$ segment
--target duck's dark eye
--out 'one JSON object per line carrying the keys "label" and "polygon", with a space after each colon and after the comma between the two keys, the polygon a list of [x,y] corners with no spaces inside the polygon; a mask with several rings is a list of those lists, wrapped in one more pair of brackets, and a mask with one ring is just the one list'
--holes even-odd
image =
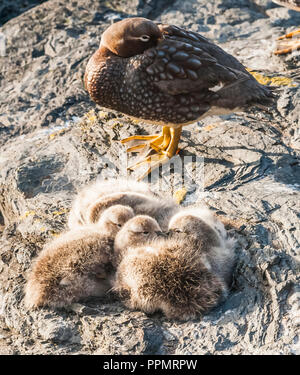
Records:
{"label": "duck's dark eye", "polygon": [[122,224],[116,224],[120,229],[122,226]]}
{"label": "duck's dark eye", "polygon": [[148,231],[144,231],[144,232],[142,233],[146,235],[150,233]]}
{"label": "duck's dark eye", "polygon": [[144,42],[148,42],[150,40],[150,36],[146,35],[142,35],[139,39]]}

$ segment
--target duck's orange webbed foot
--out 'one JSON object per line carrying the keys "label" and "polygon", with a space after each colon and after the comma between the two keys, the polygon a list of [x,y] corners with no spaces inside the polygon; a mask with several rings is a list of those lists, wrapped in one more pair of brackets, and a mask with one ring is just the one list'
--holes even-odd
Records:
{"label": "duck's orange webbed foot", "polygon": [[277,44],[277,48],[275,52],[273,53],[276,55],[281,55],[291,53],[292,51],[300,49],[300,29],[299,29],[278,38],[279,42]]}
{"label": "duck's orange webbed foot", "polygon": [[136,140],[141,141],[142,140],[146,142],[127,148],[127,152],[141,152],[145,150],[149,152],[143,153],[141,159],[126,169],[132,170],[136,169],[141,166],[147,164],[149,167],[146,172],[139,176],[137,180],[142,180],[146,176],[151,173],[151,171],[163,164],[167,163],[178,151],[178,145],[182,129],[182,127],[175,128],[163,127],[162,135],[153,135],[155,136],[147,135],[141,135],[132,136],[122,140],[121,143],[125,143]]}

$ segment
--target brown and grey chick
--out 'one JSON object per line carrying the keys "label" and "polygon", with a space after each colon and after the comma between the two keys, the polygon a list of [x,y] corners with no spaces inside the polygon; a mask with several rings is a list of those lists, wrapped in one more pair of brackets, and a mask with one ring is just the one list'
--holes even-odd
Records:
{"label": "brown and grey chick", "polygon": [[106,210],[97,224],[83,227],[68,231],[50,243],[46,245],[36,259],[30,272],[25,289],[25,305],[29,308],[35,308],[44,306],[55,307],[62,307],[78,300],[92,296],[103,296],[110,287],[109,279],[113,271],[112,262],[114,237],[124,224],[135,215],[133,211],[130,207],[116,205]]}
{"label": "brown and grey chick", "polygon": [[68,223],[68,227],[71,229],[75,228],[79,226],[89,224],[90,222],[86,217],[87,209],[99,199],[108,195],[121,192],[133,192],[143,194],[147,196],[156,196],[149,188],[148,184],[142,182],[138,182],[134,180],[123,178],[112,178],[106,180],[100,179],[93,182],[81,189],[78,193],[74,200],[69,214]]}
{"label": "brown and grey chick", "polygon": [[156,220],[163,230],[167,230],[169,220],[174,214],[180,210],[180,207],[172,199],[164,197],[165,198],[151,196],[147,196],[143,194],[134,192],[122,192],[118,193],[114,193],[98,199],[94,204],[91,204],[87,210],[86,217],[87,221],[93,223],[97,222],[101,216],[102,212],[109,207],[115,204],[119,204],[126,205],[132,208],[137,215],[145,215],[153,217]]}
{"label": "brown and grey chick", "polygon": [[[194,318],[208,311],[226,297],[230,286],[230,282],[234,260],[233,241],[228,239],[223,225],[208,209],[187,209],[177,214],[170,220],[170,238],[161,238],[146,242],[144,246],[128,246],[122,255],[113,283],[113,288],[119,295],[127,307],[134,309],[139,309],[147,313],[152,313],[156,311],[162,311],[167,318],[185,320]],[[121,231],[126,232],[126,224]]]}
{"label": "brown and grey chick", "polygon": [[153,313],[157,311],[162,311],[168,319],[186,320],[195,318],[215,306],[227,292],[226,284],[207,267],[207,263],[194,247],[183,239],[171,238],[167,239],[154,240],[146,245],[128,249],[122,258],[114,278],[113,289],[119,296],[125,305],[132,309],[138,309],[148,313]]}
{"label": "brown and grey chick", "polygon": [[169,224],[169,233],[175,238],[181,238],[188,242],[193,243],[197,250],[207,262],[208,269],[210,266],[212,271],[225,281],[228,286],[231,286],[232,275],[235,259],[234,245],[235,243],[234,239],[228,237],[228,235],[222,222],[211,211],[206,208],[194,207],[196,208],[191,208],[183,209],[172,217]]}
{"label": "brown and grey chick", "polygon": [[98,181],[83,189],[78,195],[74,202],[70,212],[68,224],[70,228],[91,223],[96,223],[100,218],[103,211],[112,205],[119,204],[129,206],[134,210],[136,214],[148,215],[154,217],[164,229],[167,229],[169,219],[179,210],[179,206],[171,199],[152,192],[147,183],[139,182],[133,180],[120,178],[121,179],[110,179],[106,181]]}
{"label": "brown and grey chick", "polygon": [[153,218],[149,216],[145,215],[138,215],[127,221],[125,225],[121,229],[118,233],[115,238],[114,245],[114,263],[117,268],[118,263],[119,264],[126,253],[128,251],[134,252],[134,249],[140,246],[146,245],[147,243],[160,238],[167,236],[161,229],[157,221]]}

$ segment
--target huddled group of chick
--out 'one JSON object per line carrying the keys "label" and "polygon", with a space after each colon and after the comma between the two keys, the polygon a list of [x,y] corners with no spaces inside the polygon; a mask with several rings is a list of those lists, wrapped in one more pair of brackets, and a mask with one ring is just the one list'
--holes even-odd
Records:
{"label": "huddled group of chick", "polygon": [[139,309],[147,313],[162,311],[168,318],[189,320],[209,310],[227,295],[231,282],[234,259],[234,240],[228,237],[223,224],[207,208],[182,208],[172,200],[151,191],[147,184],[123,179],[112,179],[94,183],[81,191],[74,200],[68,220],[68,230],[46,245],[37,257],[30,271],[25,288],[25,303],[28,308],[48,307],[63,307],[80,300],[93,296],[103,296],[112,290],[130,309]]}

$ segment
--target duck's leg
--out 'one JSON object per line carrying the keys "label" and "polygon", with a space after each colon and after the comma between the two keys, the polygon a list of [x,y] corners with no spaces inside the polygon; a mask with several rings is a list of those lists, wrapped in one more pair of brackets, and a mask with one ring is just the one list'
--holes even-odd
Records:
{"label": "duck's leg", "polygon": [[[300,38],[297,37],[298,36],[300,37],[300,29],[299,29],[278,38],[278,40],[280,40],[277,45],[277,50],[273,53],[276,55],[280,55],[289,53],[295,50],[296,50],[300,49]],[[296,36],[296,38],[292,38],[295,37]]]}
{"label": "duck's leg", "polygon": [[[162,135],[151,138],[153,136],[148,136],[148,138],[142,138],[150,141],[141,145],[130,147],[126,152],[133,152],[138,150],[147,146],[151,148],[151,150],[137,162],[129,167],[127,169],[133,170],[145,164],[149,166],[147,172],[140,176],[139,179],[142,179],[152,171],[160,165],[167,163],[176,153],[178,149],[178,145],[182,131],[182,127],[174,128],[167,127],[163,127]],[[141,140],[141,137],[145,137],[147,136],[133,136],[121,141],[123,143],[134,139]]]}

